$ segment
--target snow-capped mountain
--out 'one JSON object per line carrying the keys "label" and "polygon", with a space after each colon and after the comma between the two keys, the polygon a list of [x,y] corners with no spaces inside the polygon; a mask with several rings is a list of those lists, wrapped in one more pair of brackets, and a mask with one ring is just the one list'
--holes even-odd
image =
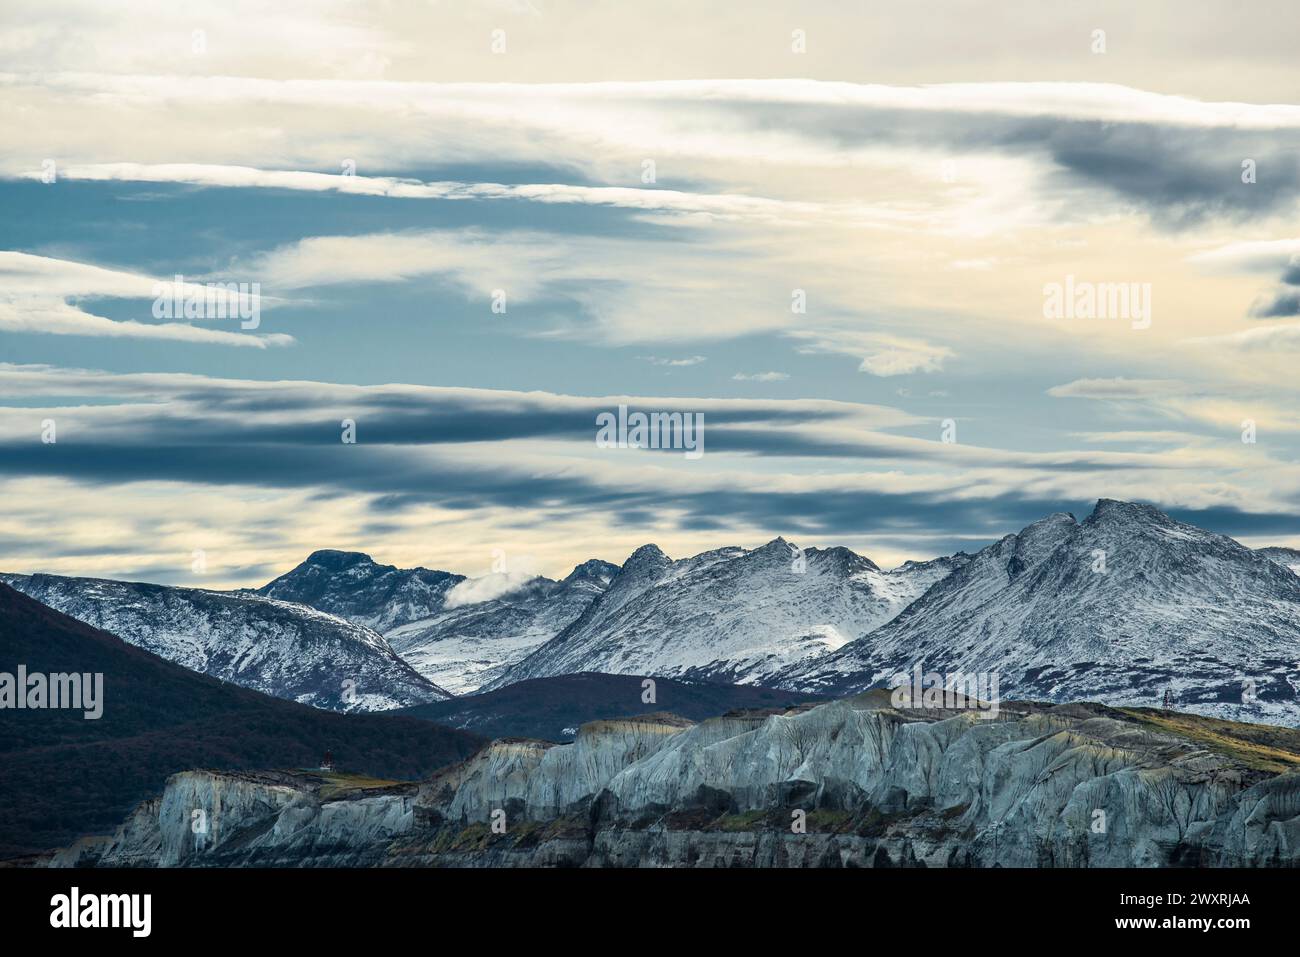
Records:
{"label": "snow-capped mountain", "polygon": [[602,596],[566,629],[485,685],[494,689],[522,679],[586,671],[758,684],[796,663],[820,657],[891,619],[928,587],[968,560],[966,555],[882,571],[868,559],[844,548],[801,550],[779,538],[758,549],[723,548],[673,562],[656,545],[644,545],[631,556]]}
{"label": "snow-capped mountain", "polygon": [[424,619],[393,628],[385,636],[397,652],[424,676],[456,694],[469,694],[495,679],[501,672],[571,625],[605,590],[619,570],[617,566],[597,559],[580,564],[561,582],[538,577],[520,588],[491,600],[445,609]]}
{"label": "snow-capped mountain", "polygon": [[2,574],[0,580],[52,608],[178,664],[274,696],[339,711],[377,711],[448,699],[449,694],[406,664],[378,632],[307,606],[249,594],[61,576]]}
{"label": "snow-capped mountain", "polygon": [[843,694],[882,684],[918,665],[926,672],[995,674],[1000,697],[1157,704],[1168,690],[1179,708],[1243,720],[1300,724],[1300,553],[1282,548],[1252,550],[1228,538],[1172,519],[1151,506],[1102,499],[1083,523],[1066,513],[1053,514],[979,551],[885,570],[846,548],[801,550],[780,538],[754,550],[728,546],[674,562],[653,544],[639,548],[622,568],[593,559],[560,581],[536,577],[502,593],[494,583],[442,572],[379,565],[361,553],[322,551],[257,592],[227,593],[47,576],[2,576],[44,603],[189,667],[280,696],[333,708],[383,709],[503,687],[519,680],[589,672],[761,685],[819,694]]}
{"label": "snow-capped mountain", "polygon": [[780,684],[809,691],[842,693],[886,682],[920,664],[925,672],[996,673],[1001,697],[1157,704],[1168,689],[1179,708],[1226,717],[1293,724],[1300,718],[1300,578],[1284,565],[1229,538],[1175,520],[1151,506],[1102,499],[1082,523],[1067,514],[1054,514],[984,549],[929,590],[896,618],[821,660],[794,665],[775,677]]}
{"label": "snow-capped mountain", "polygon": [[365,553],[330,550],[318,550],[289,572],[256,590],[256,594],[309,606],[381,632],[433,615],[442,610],[447,592],[466,576],[422,568],[403,569],[376,563]]}
{"label": "snow-capped mountain", "polygon": [[476,582],[462,575],[423,568],[403,569],[376,563],[365,553],[322,550],[312,553],[302,564],[257,590],[254,594],[301,603],[381,632],[403,659],[429,680],[455,694],[470,693],[567,627],[605,588],[619,567],[600,560],[587,560],[560,582],[538,576],[484,601],[456,594],[457,586]]}

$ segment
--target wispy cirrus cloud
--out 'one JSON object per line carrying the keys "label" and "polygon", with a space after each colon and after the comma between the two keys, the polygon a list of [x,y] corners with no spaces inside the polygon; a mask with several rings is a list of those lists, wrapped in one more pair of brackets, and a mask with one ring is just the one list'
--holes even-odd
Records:
{"label": "wispy cirrus cloud", "polygon": [[250,294],[243,303],[225,288],[207,289],[201,284],[156,279],[133,273],[77,262],[10,251],[0,251],[0,330],[20,333],[138,339],[259,348],[291,344],[293,337],[282,334],[254,334],[228,331],[185,322],[116,320],[93,313],[68,300],[123,299],[153,301],[158,295],[169,299],[191,296],[209,297],[223,306],[237,325],[240,305],[262,307],[260,293]]}
{"label": "wispy cirrus cloud", "polygon": [[[780,224],[812,219],[871,222],[874,214],[867,206],[780,200],[756,196],[683,191],[663,188],[579,185],[562,183],[474,183],[451,181],[427,181],[391,176],[370,176],[343,171],[327,173],[316,171],[265,169],[237,165],[108,163],[66,165],[57,169],[57,176],[66,181],[175,184],[232,189],[279,189],[395,199],[453,201],[511,201],[615,207],[629,210],[686,215],[686,224],[698,224],[700,218]],[[39,181],[47,174],[43,170],[11,165],[8,172],[12,178]]]}
{"label": "wispy cirrus cloud", "polygon": [[881,332],[865,332],[849,329],[827,329],[794,330],[786,334],[798,342],[800,351],[811,353],[828,353],[848,355],[860,359],[859,370],[875,376],[886,377],[918,373],[934,373],[942,370],[945,362],[954,356],[953,350],[946,346],[930,343],[923,340]]}
{"label": "wispy cirrus cloud", "polygon": [[[1082,508],[1101,492],[1196,509],[1274,514],[1284,507],[1275,490],[1261,494],[1242,478],[1261,457],[1175,446],[1156,452],[1030,452],[940,443],[890,433],[921,421],[892,408],[816,400],[731,400],[620,396],[601,397],[410,386],[354,386],[302,381],[259,382],[173,374],[118,375],[83,370],[2,366],[0,397],[21,396],[22,405],[0,405],[0,488],[18,490],[38,481],[79,499],[78,487],[126,503],[109,526],[87,522],[77,507],[42,524],[41,544],[23,537],[21,523],[0,522],[0,540],[10,539],[12,556],[40,556],[45,569],[99,569],[129,553],[139,568],[157,566],[161,555],[180,557],[201,546],[223,554],[228,578],[292,560],[319,546],[356,547],[374,533],[404,554],[471,572],[502,539],[541,556],[549,573],[558,574],[573,554],[597,555],[643,543],[651,516],[655,539],[674,551],[688,551],[724,535],[728,541],[752,541],[779,527],[816,541],[877,543],[875,555],[936,546],[936,529],[951,546],[963,537],[995,536],[1063,506]],[[624,403],[641,408],[697,410],[705,414],[709,453],[700,464],[671,454],[594,448],[594,412]],[[201,504],[194,516],[163,523],[144,505],[162,494],[180,494]],[[428,528],[445,526],[459,535],[429,557]],[[47,419],[58,423],[58,444],[43,444],[38,438]],[[237,513],[261,519],[224,523],[218,534],[206,524]],[[356,444],[339,440],[344,417],[356,424]],[[114,552],[107,540],[129,543]]]}
{"label": "wispy cirrus cloud", "polygon": [[1108,402],[1131,410],[1192,423],[1199,423],[1232,435],[1249,423],[1262,428],[1287,432],[1300,431],[1300,417],[1291,406],[1279,402],[1268,395],[1268,390],[1230,392],[1210,384],[1193,384],[1176,380],[1116,378],[1106,379],[1082,379],[1049,388],[1047,394],[1056,398],[1079,398]]}

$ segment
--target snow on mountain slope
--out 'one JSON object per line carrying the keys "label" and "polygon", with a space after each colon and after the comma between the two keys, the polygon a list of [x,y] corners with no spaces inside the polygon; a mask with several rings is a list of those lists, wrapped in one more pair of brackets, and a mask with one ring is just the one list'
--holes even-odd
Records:
{"label": "snow on mountain slope", "polygon": [[1255,550],[1260,554],[1283,565],[1300,576],[1300,550],[1283,547],[1266,547]]}
{"label": "snow on mountain slope", "polygon": [[402,569],[376,563],[365,553],[321,550],[313,553],[302,563],[284,575],[256,590],[256,594],[313,607],[383,633],[393,628],[428,617],[442,610],[446,593],[466,577],[424,568]]}
{"label": "snow on mountain slope", "polygon": [[821,660],[795,665],[775,677],[778,683],[803,690],[838,694],[883,682],[919,663],[926,672],[998,673],[1001,697],[1156,704],[1168,688],[1179,708],[1241,720],[1295,722],[1300,718],[1300,578],[1281,564],[1226,537],[1176,521],[1151,506],[1102,499],[1081,524],[1068,515],[1053,515],[984,549],[888,623]]}
{"label": "snow on mountain slope", "polygon": [[654,544],[636,550],[604,593],[571,626],[484,685],[490,689],[528,678],[589,671],[617,674],[637,674],[749,684],[759,683],[796,662],[817,658],[889,620],[935,581],[966,561],[966,556],[909,565],[887,572],[845,548],[799,550],[779,538],[758,549],[723,548],[673,562]]}
{"label": "snow on mountain slope", "polygon": [[602,593],[620,569],[609,563],[593,559],[578,566],[561,582],[537,577],[521,589],[489,601],[447,609],[425,619],[390,630],[385,636],[400,655],[421,674],[456,694],[470,694],[499,675],[503,670],[564,630]]}
{"label": "snow on mountain slope", "polygon": [[50,607],[187,668],[279,697],[337,711],[377,711],[447,699],[451,695],[410,668],[379,634],[370,629],[309,607],[255,595],[82,578],[3,574],[0,580]]}

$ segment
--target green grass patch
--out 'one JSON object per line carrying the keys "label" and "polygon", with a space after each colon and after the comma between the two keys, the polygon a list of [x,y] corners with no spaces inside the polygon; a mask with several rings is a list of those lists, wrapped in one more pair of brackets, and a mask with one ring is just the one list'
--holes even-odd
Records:
{"label": "green grass patch", "polygon": [[1123,708],[1118,710],[1140,724],[1182,737],[1215,752],[1228,756],[1255,770],[1279,773],[1300,769],[1300,731],[1268,725],[1247,724],[1185,713],[1159,711],[1152,709]]}
{"label": "green grass patch", "polygon": [[402,784],[402,782],[359,774],[332,772],[314,772],[314,776],[318,777],[322,782],[318,794],[321,800],[330,800],[354,791],[384,789]]}
{"label": "green grass patch", "polygon": [[736,814],[725,814],[718,818],[713,824],[717,829],[726,832],[741,832],[753,830],[763,827],[769,812],[762,810],[755,810]]}
{"label": "green grass patch", "polygon": [[809,832],[839,832],[847,830],[853,819],[853,814],[845,810],[815,809],[807,814],[806,824]]}

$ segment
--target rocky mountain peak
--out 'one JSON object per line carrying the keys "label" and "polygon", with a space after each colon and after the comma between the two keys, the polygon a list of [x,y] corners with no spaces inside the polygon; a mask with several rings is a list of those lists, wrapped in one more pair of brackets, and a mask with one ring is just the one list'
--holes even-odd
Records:
{"label": "rocky mountain peak", "polygon": [[656,545],[651,543],[639,547],[632,553],[624,564],[622,570],[625,575],[659,570],[672,563],[670,558]]}
{"label": "rocky mountain peak", "polygon": [[375,563],[366,553],[326,549],[313,551],[305,561],[256,591],[264,596],[307,605],[383,632],[399,625],[427,617],[442,610],[446,591],[462,580],[462,576],[420,567],[405,569]]}
{"label": "rocky mountain peak", "polygon": [[774,563],[783,564],[791,560],[793,556],[799,552],[798,548],[779,535],[778,537],[748,552],[744,557],[755,563],[762,564]]}
{"label": "rocky mountain peak", "polygon": [[361,552],[323,549],[312,552],[303,564],[316,566],[331,571],[342,571],[363,564],[375,564],[370,556]]}
{"label": "rocky mountain peak", "polygon": [[843,546],[835,546],[825,549],[808,549],[809,554],[815,556],[835,569],[849,573],[869,570],[874,571],[880,571],[879,567],[869,558]]}
{"label": "rocky mountain peak", "polygon": [[1155,525],[1168,527],[1180,524],[1151,504],[1100,498],[1085,523],[1091,525]]}
{"label": "rocky mountain peak", "polygon": [[618,565],[599,559],[590,559],[576,566],[564,580],[564,583],[573,583],[579,581],[595,581],[606,585],[620,569]]}

